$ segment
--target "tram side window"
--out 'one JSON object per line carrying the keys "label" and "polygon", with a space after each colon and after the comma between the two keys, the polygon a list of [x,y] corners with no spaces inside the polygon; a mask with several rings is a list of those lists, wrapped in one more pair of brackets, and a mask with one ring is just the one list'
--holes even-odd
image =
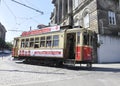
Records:
{"label": "tram side window", "polygon": [[47,36],[46,39],[46,47],[51,47],[52,41],[52,36]]}
{"label": "tram side window", "polygon": [[53,38],[53,47],[55,47],[59,46],[59,35],[54,35]]}
{"label": "tram side window", "polygon": [[92,47],[93,43],[93,36],[91,34],[89,37],[89,45],[91,45]]}
{"label": "tram side window", "polygon": [[87,39],[89,38],[86,32],[85,34],[84,32],[83,37],[83,43],[84,45],[88,45],[89,40]]}
{"label": "tram side window", "polygon": [[14,40],[13,46],[16,47],[17,45],[16,44],[16,40]]}
{"label": "tram side window", "polygon": [[13,46],[16,47],[17,47],[17,40],[14,40]]}
{"label": "tram side window", "polygon": [[92,45],[92,36],[89,34],[85,33],[84,36],[84,45]]}
{"label": "tram side window", "polygon": [[23,38],[21,41],[21,48],[24,48],[25,46],[25,40]]}
{"label": "tram side window", "polygon": [[29,47],[29,39],[27,39],[26,38],[25,47]]}
{"label": "tram side window", "polygon": [[77,32],[77,44],[81,43],[80,42],[80,32]]}
{"label": "tram side window", "polygon": [[40,43],[40,47],[45,47],[45,37],[41,37],[40,39],[41,39]]}
{"label": "tram side window", "polygon": [[34,48],[39,48],[39,37],[35,38],[35,43]]}
{"label": "tram side window", "polygon": [[33,47],[34,45],[34,38],[31,38],[30,41],[30,47]]}

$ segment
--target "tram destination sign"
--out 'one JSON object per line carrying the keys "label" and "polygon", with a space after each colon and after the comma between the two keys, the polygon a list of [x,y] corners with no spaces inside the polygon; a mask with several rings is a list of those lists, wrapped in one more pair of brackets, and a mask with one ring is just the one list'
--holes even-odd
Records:
{"label": "tram destination sign", "polygon": [[31,31],[27,31],[23,32],[21,36],[24,37],[24,36],[37,35],[39,34],[51,32],[58,31],[60,30],[60,26],[55,26],[51,27],[47,27],[40,29],[33,30]]}

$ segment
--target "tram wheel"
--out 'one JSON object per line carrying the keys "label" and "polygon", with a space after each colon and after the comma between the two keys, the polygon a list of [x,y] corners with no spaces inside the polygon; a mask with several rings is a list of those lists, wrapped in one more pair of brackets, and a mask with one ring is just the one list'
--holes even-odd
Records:
{"label": "tram wheel", "polygon": [[87,68],[92,68],[92,63],[87,63]]}

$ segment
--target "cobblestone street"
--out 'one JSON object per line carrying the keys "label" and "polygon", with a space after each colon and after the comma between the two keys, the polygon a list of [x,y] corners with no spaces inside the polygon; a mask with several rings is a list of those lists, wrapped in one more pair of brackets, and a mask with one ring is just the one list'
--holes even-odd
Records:
{"label": "cobblestone street", "polygon": [[11,57],[7,56],[9,57],[6,57],[0,58],[0,86],[64,86],[72,86],[76,85],[77,86],[110,86],[119,86],[120,78],[120,64],[94,64],[92,69],[90,70],[85,69],[81,68],[77,69],[65,68],[59,68],[51,67],[36,65],[25,64],[19,61],[13,61]]}

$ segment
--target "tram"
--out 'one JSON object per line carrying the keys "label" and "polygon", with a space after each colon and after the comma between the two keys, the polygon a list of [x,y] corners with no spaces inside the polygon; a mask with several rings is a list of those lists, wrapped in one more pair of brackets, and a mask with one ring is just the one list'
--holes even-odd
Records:
{"label": "tram", "polygon": [[91,67],[92,66],[93,56],[93,48],[94,32],[90,30],[83,28],[64,29],[61,29],[60,26],[56,26],[52,27],[48,27],[40,29],[38,29],[26,32],[23,32],[21,36],[19,37],[14,38],[14,42],[13,46],[12,55],[14,58],[15,59],[24,59],[27,61],[32,60],[36,60],[40,62],[42,64],[46,63],[49,64],[53,64],[61,66],[61,65],[66,64],[87,64],[87,67]]}

